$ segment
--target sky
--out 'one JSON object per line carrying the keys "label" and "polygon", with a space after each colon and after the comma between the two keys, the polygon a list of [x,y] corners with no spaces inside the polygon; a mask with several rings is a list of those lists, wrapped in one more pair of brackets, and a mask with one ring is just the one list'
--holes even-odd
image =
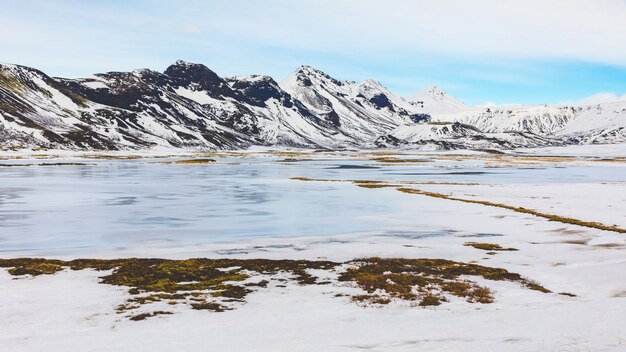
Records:
{"label": "sky", "polygon": [[412,0],[228,0],[129,1],[115,0],[0,0],[0,62],[20,64],[37,68],[52,76],[84,77],[94,73],[148,68],[161,71],[178,59],[204,64],[222,76],[257,74],[269,75],[280,81],[302,65],[310,65],[340,79],[360,81],[373,77],[398,94],[408,95],[434,83],[469,105],[498,104],[542,104],[609,101],[626,98],[626,0],[434,0],[428,1]]}

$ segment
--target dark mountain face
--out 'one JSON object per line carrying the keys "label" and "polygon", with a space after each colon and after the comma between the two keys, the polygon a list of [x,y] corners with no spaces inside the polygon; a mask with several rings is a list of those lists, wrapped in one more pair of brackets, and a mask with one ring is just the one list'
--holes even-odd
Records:
{"label": "dark mountain face", "polygon": [[300,115],[303,119],[309,122],[323,127],[327,127],[323,120],[313,114],[299,101],[295,99],[288,93],[283,90],[275,80],[268,76],[255,76],[245,77],[233,77],[226,79],[232,89],[236,91],[244,102],[252,106],[268,108],[268,101],[278,102],[283,107],[293,111]]}
{"label": "dark mountain face", "polygon": [[418,114],[414,114],[410,115],[410,119],[414,122],[418,123],[427,122],[431,120],[431,116],[429,114],[421,113],[416,113]]}
{"label": "dark mountain face", "polygon": [[171,86],[176,87],[187,87],[194,85],[200,90],[208,92],[211,97],[218,98],[228,97],[237,98],[237,96],[225,81],[207,67],[201,64],[188,63],[183,61],[179,61],[168,67],[163,73],[169,77]]}
{"label": "dark mountain face", "polygon": [[277,83],[270,77],[264,76],[252,76],[246,79],[230,78],[228,81],[233,89],[239,92],[246,102],[253,105],[262,107],[266,106],[265,102],[272,98],[282,102],[287,107],[294,106],[291,97],[279,87]]}
{"label": "dark mountain face", "polygon": [[369,99],[369,102],[373,104],[377,109],[389,108],[393,109],[393,107],[390,101],[386,95],[382,94],[377,94],[375,95]]}
{"label": "dark mountain face", "polygon": [[197,83],[206,88],[208,88],[220,85],[223,81],[217,74],[204,65],[200,64],[190,63],[179,60],[165,69],[164,74],[171,78],[181,86],[185,86],[191,83]]}
{"label": "dark mountain face", "polygon": [[[138,112],[143,109],[139,101],[154,102],[158,101],[159,93],[158,84],[165,84],[166,79],[162,74],[155,72],[143,72],[148,79],[138,76],[131,72],[112,72],[108,73],[95,75],[106,81],[108,88],[91,88],[85,81],[75,80],[66,80],[60,79],[59,82],[65,85],[66,88],[80,95],[93,102],[104,105]],[[152,82],[159,80],[159,83],[153,84]]]}

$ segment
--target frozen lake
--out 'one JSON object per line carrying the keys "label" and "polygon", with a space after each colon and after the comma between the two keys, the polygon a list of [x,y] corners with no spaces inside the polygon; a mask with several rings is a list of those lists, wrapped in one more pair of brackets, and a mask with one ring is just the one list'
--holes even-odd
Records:
{"label": "frozen lake", "polygon": [[[419,235],[440,234],[450,230],[450,226],[432,221],[433,213],[447,211],[428,199],[409,199],[400,192],[367,190],[348,183],[304,182],[289,179],[293,177],[340,180],[369,180],[435,182],[468,182],[488,185],[507,184],[548,184],[555,183],[580,184],[621,182],[625,180],[623,168],[612,165],[534,165],[488,167],[471,160],[455,161],[434,159],[430,161],[397,165],[362,159],[334,157],[300,161],[286,161],[280,156],[254,156],[247,157],[216,157],[217,162],[203,165],[162,164],[177,158],[122,160],[79,159],[62,160],[90,164],[83,165],[0,167],[0,251],[6,254],[17,253],[28,255],[86,254],[98,251],[112,252],[129,248],[150,247],[162,248],[201,245],[209,243],[239,241],[249,238],[323,236],[364,233],[377,235],[412,234]],[[50,163],[60,161],[19,159],[3,161],[2,164]],[[429,158],[425,156],[410,156],[414,159]]]}

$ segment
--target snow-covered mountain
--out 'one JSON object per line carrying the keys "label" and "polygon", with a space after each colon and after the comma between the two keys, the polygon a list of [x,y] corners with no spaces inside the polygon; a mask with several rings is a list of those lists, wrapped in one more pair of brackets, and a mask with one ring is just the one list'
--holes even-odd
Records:
{"label": "snow-covered mountain", "polygon": [[582,107],[557,107],[543,106],[479,109],[467,107],[437,87],[429,87],[410,101],[393,93],[377,81],[369,80],[360,83],[338,80],[308,66],[302,66],[280,84],[269,76],[241,76],[222,78],[204,65],[178,61],[162,72],[144,69],[130,72],[110,72],[79,79],[53,78],[38,70],[18,65],[0,65],[0,147],[33,147],[87,149],[133,149],[157,146],[214,149],[239,149],[254,145],[317,148],[429,147],[434,148],[505,148],[573,143],[606,143],[626,141],[626,103],[613,103]]}
{"label": "snow-covered mountain", "polygon": [[613,102],[586,106],[554,106],[544,105],[522,106],[508,106],[468,109],[454,113],[432,113],[430,121],[436,122],[457,122],[473,126],[486,133],[517,132],[530,133],[541,136],[576,144],[607,143],[621,143],[626,142],[626,102]]}
{"label": "snow-covered mountain", "polygon": [[568,124],[554,134],[568,138],[570,142],[574,143],[589,144],[599,144],[622,143],[626,141],[626,102],[612,102],[580,107],[571,107],[569,108],[574,116]]}
{"label": "snow-covered mountain", "polygon": [[465,149],[469,147],[473,149],[509,149],[521,147],[537,147],[549,145],[563,145],[562,141],[527,132],[484,132],[473,126],[457,122],[428,122],[418,124],[404,125],[397,128],[388,135],[380,137],[376,142],[379,147],[417,147],[431,149]]}
{"label": "snow-covered mountain", "polygon": [[282,87],[296,99],[300,101],[312,113],[322,119],[331,126],[341,135],[356,142],[369,140],[373,137],[388,133],[399,125],[413,123],[414,107],[401,97],[395,95],[378,82],[373,80],[367,80],[361,83],[337,80],[320,71],[307,66],[302,66],[282,83]]}
{"label": "snow-covered mountain", "polygon": [[443,90],[435,85],[431,85],[409,96],[408,99],[413,105],[420,109],[422,113],[434,114],[435,113],[454,113],[468,109],[462,102],[449,95]]}

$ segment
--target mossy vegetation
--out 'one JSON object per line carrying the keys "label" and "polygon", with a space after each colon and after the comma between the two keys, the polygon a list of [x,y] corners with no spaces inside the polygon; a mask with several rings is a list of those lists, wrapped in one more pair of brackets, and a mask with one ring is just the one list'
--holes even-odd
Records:
{"label": "mossy vegetation", "polygon": [[172,312],[164,311],[153,311],[155,312],[146,313],[142,313],[128,317],[132,321],[136,321],[145,320],[145,319],[159,315],[169,315],[173,314]]}
{"label": "mossy vegetation", "polygon": [[31,276],[46,275],[53,274],[64,269],[61,265],[63,262],[52,260],[50,261],[42,259],[16,259],[13,266],[7,271],[12,275],[18,276],[23,275],[33,275]]}
{"label": "mossy vegetation", "polygon": [[314,179],[306,177],[294,177],[290,178],[290,180],[301,181],[316,181],[316,179]]}
{"label": "mossy vegetation", "polygon": [[514,248],[505,248],[498,244],[492,243],[471,242],[467,242],[463,245],[486,251],[518,251],[518,249]]}
{"label": "mossy vegetation", "polygon": [[8,74],[0,70],[0,86],[7,88],[8,88],[12,91],[14,91],[20,95],[26,90],[24,84],[13,75]]}
{"label": "mossy vegetation", "polygon": [[[159,311],[150,313],[140,312],[145,306],[161,307],[182,304],[194,309],[222,312],[236,308],[236,304],[242,304],[251,292],[271,286],[286,287],[285,282],[290,281],[301,285],[344,284],[355,285],[366,293],[353,295],[351,301],[366,305],[385,305],[395,300],[407,301],[418,306],[434,306],[448,301],[450,296],[460,297],[471,303],[491,303],[494,299],[491,290],[467,279],[472,276],[491,280],[516,282],[527,288],[543,292],[551,292],[539,284],[503,269],[440,259],[365,258],[342,263],[326,261],[247,259],[207,259],[203,258],[180,260],[137,258],[107,260],[91,259],[80,259],[69,261],[35,258],[19,258],[15,259],[0,259],[0,268],[7,268],[10,275],[50,275],[66,269],[73,270],[89,269],[108,272],[99,278],[103,284],[127,287],[130,297],[116,308],[116,313],[125,315],[132,320],[141,320],[157,315],[171,313]],[[338,273],[338,278],[320,280],[308,271],[313,269]]]}
{"label": "mossy vegetation", "polygon": [[626,163],[626,159],[618,157],[614,158],[607,158],[591,160],[594,162],[611,163],[622,163],[620,164]]}
{"label": "mossy vegetation", "polygon": [[278,163],[291,163],[295,162],[308,161],[312,159],[294,158],[285,158],[281,160],[277,160]]}
{"label": "mossy vegetation", "polygon": [[293,177],[289,180],[311,182],[343,182],[352,183],[359,186],[366,184],[385,184],[389,187],[402,187],[399,185],[460,185],[464,186],[479,185],[479,183],[455,182],[422,181],[394,181],[393,184],[380,180],[341,180],[323,179],[319,179],[304,177]]}
{"label": "mossy vegetation", "polygon": [[214,163],[217,161],[213,159],[203,158],[199,158],[197,159],[186,159],[169,162],[162,162],[162,164],[179,164],[192,165],[209,164]]}
{"label": "mossy vegetation", "polygon": [[393,299],[412,302],[421,306],[435,306],[447,301],[449,295],[463,298],[470,303],[491,303],[494,299],[491,290],[465,278],[473,276],[495,281],[509,281],[518,283],[527,288],[547,293],[550,291],[538,284],[519,275],[500,268],[495,268],[441,259],[368,258],[367,258],[350,262],[353,266],[339,276],[339,281],[345,281],[354,282],[368,294],[353,297],[353,301],[370,304],[380,304],[389,303]]}
{"label": "mossy vegetation", "polygon": [[535,281],[531,280],[527,280],[526,282],[526,286],[530,289],[538,291],[545,293],[550,293],[552,292]]}
{"label": "mossy vegetation", "polygon": [[391,184],[385,182],[373,181],[355,181],[353,182],[356,186],[364,188],[390,188],[399,187],[399,185]]}
{"label": "mossy vegetation", "polygon": [[136,155],[121,155],[101,154],[86,154],[81,156],[81,157],[86,159],[107,160],[135,160],[142,159],[142,156]]}
{"label": "mossy vegetation", "polygon": [[11,164],[0,164],[0,167],[18,167],[39,166],[87,166],[94,165],[96,164],[91,164],[75,162],[59,162],[55,163],[37,163],[33,164],[33,163]]}
{"label": "mossy vegetation", "polygon": [[265,154],[274,156],[285,157],[297,158],[302,156],[306,156],[310,154],[309,152],[301,151],[292,151],[272,150],[268,150],[268,151],[260,153],[261,154]]}
{"label": "mossy vegetation", "polygon": [[37,276],[54,274],[67,268],[73,270],[91,269],[99,271],[111,271],[101,277],[101,283],[128,287],[131,297],[115,310],[120,314],[133,311],[143,306],[163,302],[170,304],[184,303],[193,308],[220,312],[231,309],[233,303],[244,302],[247,295],[255,290],[267,287],[270,282],[266,280],[247,281],[258,275],[269,275],[286,274],[295,282],[302,285],[317,284],[318,278],[308,273],[308,269],[318,269],[333,270],[339,263],[324,261],[271,260],[259,259],[240,260],[230,259],[202,259],[174,260],[137,258],[110,260],[88,259],[80,259],[69,261],[36,258],[0,259],[0,267],[7,268],[9,273],[16,276],[27,275]]}
{"label": "mossy vegetation", "polygon": [[227,310],[231,310],[233,309],[229,307],[215,302],[199,302],[197,303],[191,303],[191,307],[194,309],[199,310],[207,310],[215,312],[223,312]]}
{"label": "mossy vegetation", "polygon": [[433,160],[427,159],[402,159],[394,157],[376,157],[378,158],[373,158],[370,160],[382,163],[419,163],[430,162]]}

